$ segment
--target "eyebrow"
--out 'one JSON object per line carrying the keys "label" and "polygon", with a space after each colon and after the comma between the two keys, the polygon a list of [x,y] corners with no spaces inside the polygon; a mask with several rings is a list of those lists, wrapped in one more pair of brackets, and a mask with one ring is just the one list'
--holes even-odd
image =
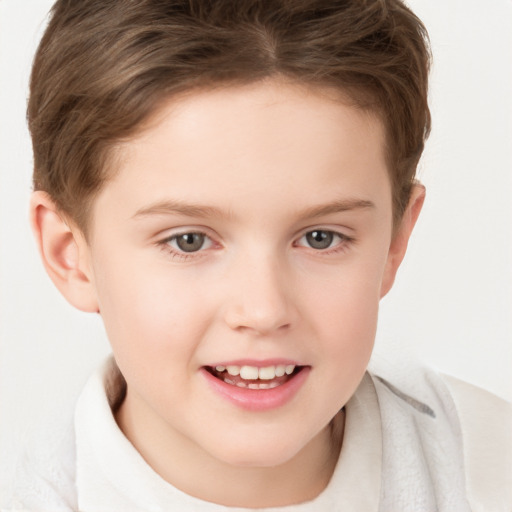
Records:
{"label": "eyebrow", "polygon": [[362,199],[343,199],[322,205],[310,207],[300,212],[300,216],[306,218],[312,218],[321,217],[326,215],[348,211],[363,209],[371,209],[375,208],[375,204],[371,201]]}
{"label": "eyebrow", "polygon": [[[231,216],[217,207],[201,205],[174,200],[164,200],[140,209],[133,215],[133,218],[137,218],[154,215],[163,215],[176,214],[189,217],[207,218],[212,217],[222,218]],[[304,218],[316,218],[331,214],[362,209],[372,209],[375,207],[374,203],[368,200],[358,199],[344,199],[331,202],[323,205],[313,206],[299,212],[299,217]]]}
{"label": "eyebrow", "polygon": [[157,215],[176,214],[191,217],[225,217],[226,215],[223,211],[215,207],[210,206],[206,206],[183,202],[175,200],[164,200],[140,209],[133,215],[133,218],[143,217],[151,215]]}

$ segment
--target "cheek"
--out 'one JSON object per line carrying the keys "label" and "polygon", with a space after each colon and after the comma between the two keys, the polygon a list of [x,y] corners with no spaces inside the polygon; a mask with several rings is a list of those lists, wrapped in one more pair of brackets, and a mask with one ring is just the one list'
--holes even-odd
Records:
{"label": "cheek", "polygon": [[[344,406],[356,390],[367,368],[373,349],[376,331],[379,304],[375,284],[366,286],[356,283],[352,286],[346,280],[343,286],[333,286],[330,295],[331,300],[325,299],[316,303],[317,313],[314,326],[317,335],[316,364],[318,371],[314,382],[315,390],[314,396],[321,397],[316,405],[319,415],[327,423],[340,408]],[[324,393],[327,388],[329,393]]]}
{"label": "cheek", "polygon": [[316,310],[323,311],[330,321],[354,324],[363,323],[364,318],[377,315],[383,270],[385,266],[385,257],[359,259],[355,258],[329,269],[324,273],[308,268],[304,274],[307,278],[303,280],[303,289],[300,295],[306,299]]}
{"label": "cheek", "polygon": [[[334,352],[351,360],[369,356],[372,348],[376,332],[379,303],[375,293],[367,293],[359,287],[353,289],[347,288],[335,291],[332,296],[332,301],[318,302],[319,316],[322,320],[317,323],[319,330],[323,331],[324,337],[330,344]],[[324,312],[320,315],[320,307]]]}
{"label": "cheek", "polygon": [[370,356],[376,333],[379,304],[380,281],[382,273],[383,264],[378,263],[366,264],[362,262],[358,265],[348,265],[331,274],[329,279],[321,281],[314,279],[309,280],[308,287],[308,294],[302,293],[310,307],[303,307],[308,316],[308,320],[327,345],[333,356],[341,360],[366,362]]}
{"label": "cheek", "polygon": [[168,266],[156,264],[148,265],[141,261],[117,261],[103,259],[100,273],[96,272],[97,278],[96,286],[100,305],[100,310],[110,342],[120,365],[122,359],[130,359],[136,364],[142,360],[159,362],[167,352],[182,359],[187,358],[200,338],[203,327],[201,320],[205,318],[207,307],[200,297],[200,291],[187,280],[172,272]]}

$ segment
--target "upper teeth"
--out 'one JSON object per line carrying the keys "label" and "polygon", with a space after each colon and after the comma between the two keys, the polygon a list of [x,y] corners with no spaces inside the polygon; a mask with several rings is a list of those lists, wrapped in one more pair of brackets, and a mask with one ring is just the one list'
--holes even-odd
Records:
{"label": "upper teeth", "polygon": [[243,379],[248,380],[254,380],[258,379],[265,380],[271,380],[276,377],[280,377],[286,374],[289,375],[295,370],[295,365],[279,365],[263,367],[258,367],[246,365],[241,366],[233,365],[222,366],[216,366],[216,370],[220,372],[227,370],[228,373],[233,376],[239,376]]}

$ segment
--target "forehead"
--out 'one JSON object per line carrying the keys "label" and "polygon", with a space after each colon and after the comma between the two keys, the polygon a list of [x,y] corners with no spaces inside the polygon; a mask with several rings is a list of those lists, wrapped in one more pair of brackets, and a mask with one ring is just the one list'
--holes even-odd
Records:
{"label": "forehead", "polygon": [[137,135],[119,146],[117,152],[119,172],[106,185],[99,198],[117,194],[136,211],[150,203],[171,198],[229,208],[255,207],[251,199],[255,196],[267,199],[258,206],[270,209],[273,198],[293,205],[294,201],[321,203],[326,193],[364,198],[381,190],[389,191],[385,154],[384,129],[378,117],[370,112],[359,109],[338,93],[328,89],[314,88],[274,81],[265,83],[198,91],[170,99],[160,107]]}
{"label": "forehead", "polygon": [[298,141],[305,137],[313,141],[319,137],[319,131],[332,129],[334,124],[337,131],[363,128],[384,141],[384,129],[378,114],[371,109],[358,106],[366,103],[357,101],[341,90],[326,86],[314,86],[303,83],[281,79],[269,79],[264,81],[237,86],[220,86],[204,89],[195,89],[173,96],[159,106],[130,141],[122,149],[136,145],[142,145],[154,139],[157,131],[161,133],[166,129],[181,137],[191,134],[193,143],[199,142],[200,130],[215,127],[215,134],[207,133],[212,141],[234,136],[230,129],[242,136],[249,131],[256,135],[258,129],[266,125],[267,132],[278,126],[287,128],[286,132],[282,132],[280,140],[285,138],[288,133],[288,140]]}

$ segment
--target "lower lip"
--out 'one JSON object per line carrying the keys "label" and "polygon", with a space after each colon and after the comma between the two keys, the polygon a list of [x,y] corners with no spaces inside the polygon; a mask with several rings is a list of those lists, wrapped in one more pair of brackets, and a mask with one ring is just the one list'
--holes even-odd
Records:
{"label": "lower lip", "polygon": [[208,383],[215,392],[232,403],[241,408],[252,411],[264,411],[279,408],[291,401],[305,382],[310,372],[310,367],[305,367],[283,384],[271,389],[257,389],[241,388],[237,386],[225,383],[220,379],[215,377],[204,368],[201,371]]}

